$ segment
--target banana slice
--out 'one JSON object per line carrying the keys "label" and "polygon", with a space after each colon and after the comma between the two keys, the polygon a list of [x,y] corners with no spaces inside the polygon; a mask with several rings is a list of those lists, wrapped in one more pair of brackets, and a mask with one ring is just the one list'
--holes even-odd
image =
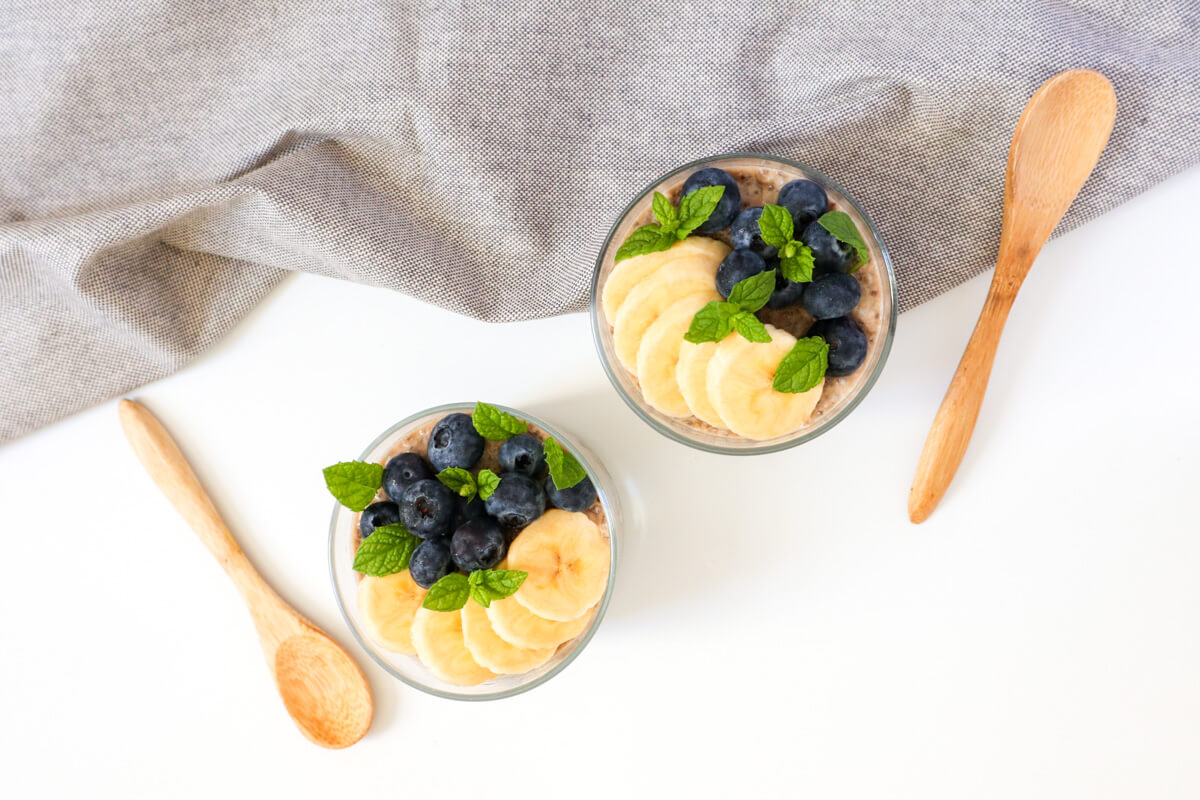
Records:
{"label": "banana slice", "polygon": [[685,344],[684,335],[695,315],[706,303],[722,298],[714,288],[681,298],[664,310],[645,332],[638,350],[636,372],[644,398],[650,406],[669,416],[686,418],[693,412],[681,392],[677,371],[681,344]]}
{"label": "banana slice", "polygon": [[524,648],[555,647],[576,637],[587,628],[594,614],[594,609],[574,620],[563,622],[548,620],[532,613],[512,597],[491,602],[486,612],[496,634],[513,645]]}
{"label": "banana slice", "polygon": [[415,654],[411,631],[414,617],[427,591],[414,583],[407,569],[394,574],[382,577],[366,576],[360,581],[358,589],[358,605],[368,637],[380,646],[390,651],[405,654]]}
{"label": "banana slice", "polygon": [[460,612],[440,612],[421,607],[416,613],[412,628],[412,639],[418,657],[435,676],[446,683],[464,686],[475,685],[496,677],[496,674],[477,663],[464,642],[462,616]]}
{"label": "banana slice", "polygon": [[669,250],[645,254],[617,262],[605,281],[601,301],[603,311],[607,320],[612,324],[621,305],[631,290],[639,283],[665,265],[682,259],[707,260],[716,259],[718,264],[730,250],[724,243],[703,236],[691,236],[673,245]]}
{"label": "banana slice", "polygon": [[628,371],[636,372],[637,353],[645,332],[664,310],[678,300],[692,294],[715,288],[715,275],[720,262],[714,259],[702,261],[683,261],[666,265],[638,284],[629,294],[621,305],[613,323],[613,343],[618,358]]}
{"label": "banana slice", "polygon": [[707,375],[710,362],[718,347],[717,342],[707,342],[696,344],[685,340],[681,345],[676,372],[676,378],[681,394],[693,415],[704,422],[717,428],[728,429],[728,425],[721,418],[708,395],[707,384]]}
{"label": "banana slice", "polygon": [[554,646],[525,648],[513,645],[499,636],[494,629],[484,608],[473,601],[468,601],[461,611],[463,636],[466,645],[476,662],[497,674],[519,674],[535,668],[547,662],[558,649]]}
{"label": "banana slice", "polygon": [[510,569],[527,571],[528,577],[513,597],[531,613],[549,620],[565,622],[579,618],[600,600],[606,589],[610,565],[610,547],[607,539],[596,525],[583,513],[551,509],[524,529],[511,544],[507,560]]}
{"label": "banana slice", "polygon": [[771,387],[777,367],[796,342],[793,335],[767,324],[766,328],[772,338],[771,343],[752,343],[738,335],[731,335],[719,344],[708,366],[706,384],[708,395],[716,411],[731,431],[746,438],[763,440],[794,432],[807,422],[820,397],[823,387],[823,381],[807,392],[795,394],[777,392]]}

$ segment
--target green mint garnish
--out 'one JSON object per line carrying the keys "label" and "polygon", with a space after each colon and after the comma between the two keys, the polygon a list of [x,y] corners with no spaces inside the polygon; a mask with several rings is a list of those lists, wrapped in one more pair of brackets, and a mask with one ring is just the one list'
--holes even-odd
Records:
{"label": "green mint garnish", "polygon": [[669,249],[677,241],[684,239],[712,215],[724,191],[724,186],[713,186],[699,189],[683,197],[677,209],[672,206],[665,195],[655,191],[652,201],[652,210],[657,222],[641,226],[632,232],[618,250],[614,260],[618,262],[631,257]]}
{"label": "green mint garnish", "polygon": [[829,211],[820,217],[817,222],[842,243],[851,245],[855,249],[858,261],[850,271],[855,271],[869,260],[869,249],[849,215],[841,211]]}
{"label": "green mint garnish", "polygon": [[544,443],[544,449],[550,474],[556,488],[561,491],[574,486],[587,477],[586,471],[573,455],[565,450],[552,438],[547,438]]}
{"label": "green mint garnish", "polygon": [[794,282],[808,282],[812,281],[813,263],[813,254],[808,246],[795,239],[794,223],[790,212],[782,206],[766,204],[758,221],[761,237],[765,243],[779,249],[780,271],[785,279]]}
{"label": "green mint garnish", "polygon": [[470,595],[470,590],[467,576],[455,572],[442,577],[430,587],[422,602],[424,608],[435,611],[457,611],[465,605]]}
{"label": "green mint garnish", "polygon": [[774,390],[786,393],[802,393],[810,390],[821,382],[827,370],[829,346],[821,337],[815,336],[800,339],[784,357],[777,368],[772,386]]}
{"label": "green mint garnish", "polygon": [[500,477],[490,470],[485,468],[480,470],[477,477],[478,496],[485,501],[494,493],[500,482]]}
{"label": "green mint garnish", "polygon": [[479,605],[485,608],[489,607],[492,601],[506,598],[516,592],[527,578],[528,572],[516,570],[488,570],[475,570],[469,574],[468,583],[470,598]]}
{"label": "green mint garnish", "polygon": [[475,496],[478,490],[475,477],[466,469],[454,467],[449,467],[439,472],[437,476],[438,480],[457,494],[469,500]]}
{"label": "green mint garnish", "polygon": [[697,312],[684,336],[685,340],[693,343],[720,342],[735,330],[750,342],[763,343],[772,341],[764,326],[753,314],[766,304],[775,288],[775,270],[767,270],[738,282],[731,291],[727,302],[711,301]]}
{"label": "green mint garnish", "polygon": [[407,531],[401,523],[377,527],[369,536],[362,540],[354,557],[353,568],[356,572],[373,576],[385,576],[399,572],[407,568],[412,554],[416,547],[420,543],[420,539]]}
{"label": "green mint garnish", "polygon": [[770,343],[771,337],[763,323],[756,318],[751,312],[742,310],[736,313],[732,320],[734,329],[746,340],[756,343]]}
{"label": "green mint garnish", "polygon": [[485,439],[493,441],[504,441],[514,435],[526,432],[528,426],[526,422],[491,405],[478,401],[471,418],[475,428]]}
{"label": "green mint garnish", "polygon": [[751,276],[741,281],[734,286],[728,298],[729,303],[737,305],[741,310],[752,313],[757,311],[766,305],[775,289],[776,270],[770,269]]}
{"label": "green mint garnish", "polygon": [[372,502],[382,484],[383,466],[377,463],[357,462],[342,462],[325,468],[323,472],[327,488],[339,503],[354,511],[359,512]]}

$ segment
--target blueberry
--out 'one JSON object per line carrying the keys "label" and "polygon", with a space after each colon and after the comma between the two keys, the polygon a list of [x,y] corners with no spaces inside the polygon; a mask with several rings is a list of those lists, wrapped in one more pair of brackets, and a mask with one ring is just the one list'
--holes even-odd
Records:
{"label": "blueberry", "polygon": [[777,261],[768,262],[768,268],[776,269],[776,277],[775,288],[767,304],[770,309],[781,309],[789,307],[801,301],[809,283],[791,281],[784,278]]}
{"label": "blueberry", "polygon": [[367,506],[361,514],[359,521],[359,530],[362,537],[369,537],[376,528],[400,522],[400,510],[396,503],[388,501],[380,501]]}
{"label": "blueberry", "polygon": [[401,521],[409,531],[420,538],[429,538],[446,535],[451,529],[455,513],[457,495],[436,479],[423,479],[412,484],[405,491],[400,506]]}
{"label": "blueberry", "polygon": [[535,476],[545,463],[545,455],[542,443],[536,436],[526,433],[513,436],[507,440],[500,446],[498,458],[501,470],[505,472],[517,472],[531,477]]}
{"label": "blueberry", "polygon": [[729,226],[741,208],[740,190],[735,179],[726,171],[712,167],[698,170],[686,179],[681,191],[681,198],[701,188],[712,186],[724,186],[725,190],[711,216],[701,225],[694,230],[698,233],[713,233]]}
{"label": "blueberry", "polygon": [[839,272],[847,272],[856,260],[856,252],[851,245],[842,243],[815,220],[804,229],[801,240],[813,250],[814,264],[816,273]]}
{"label": "blueberry", "polygon": [[763,212],[762,207],[746,208],[736,217],[731,226],[731,238],[732,246],[736,249],[751,249],[765,259],[769,259],[777,255],[778,251],[776,247],[767,244],[762,240],[759,220]]}
{"label": "blueberry", "polygon": [[443,537],[424,541],[418,545],[410,557],[409,568],[410,575],[415,583],[423,588],[427,589],[440,579],[456,570],[452,558],[450,546]]}
{"label": "blueberry", "polygon": [[793,218],[795,230],[801,231],[828,210],[828,198],[824,189],[814,182],[803,179],[789,181],[779,192],[777,204],[789,210]]}
{"label": "blueberry", "polygon": [[821,336],[830,346],[827,375],[834,377],[849,375],[857,369],[865,359],[867,351],[867,338],[859,326],[851,318],[843,316],[837,318],[817,321],[808,332],[808,336]]}
{"label": "blueberry", "polygon": [[430,434],[427,451],[430,462],[437,471],[452,467],[471,469],[478,462],[484,451],[485,441],[474,427],[471,416],[463,413],[449,414],[437,423]]}
{"label": "blueberry", "polygon": [[458,528],[451,537],[449,549],[454,563],[460,570],[471,571],[481,569],[491,569],[503,559],[507,551],[507,542],[496,521],[486,516],[468,521]]}
{"label": "blueberry", "polygon": [[527,476],[512,472],[502,474],[498,486],[485,502],[486,512],[507,528],[519,528],[528,525],[544,513],[546,505],[546,496],[541,486]]}
{"label": "blueberry", "polygon": [[857,279],[848,274],[837,272],[817,276],[805,292],[802,302],[804,308],[816,319],[831,319],[849,314],[858,304],[861,294],[861,288]]}
{"label": "blueberry", "polygon": [[548,476],[545,481],[545,491],[549,501],[553,506],[567,511],[576,512],[582,511],[591,506],[596,499],[596,490],[590,478],[586,477],[575,485],[562,490],[556,489],[552,477]]}
{"label": "blueberry", "polygon": [[459,494],[456,498],[455,526],[459,525],[468,520],[487,515],[486,514],[484,503],[478,496],[474,497],[469,501],[464,497]]}
{"label": "blueberry", "polygon": [[723,298],[727,298],[736,284],[745,279],[762,272],[767,268],[763,258],[749,249],[739,249],[729,253],[720,264],[716,276],[716,288]]}
{"label": "blueberry", "polygon": [[434,477],[434,472],[428,464],[419,454],[410,452],[397,455],[388,461],[384,471],[383,482],[383,488],[388,497],[397,502],[402,498],[404,490],[413,483],[419,480]]}

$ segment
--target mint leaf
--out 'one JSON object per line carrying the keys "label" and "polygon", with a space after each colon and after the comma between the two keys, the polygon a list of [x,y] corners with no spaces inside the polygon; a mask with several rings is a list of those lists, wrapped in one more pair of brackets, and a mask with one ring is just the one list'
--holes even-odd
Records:
{"label": "mint leaf", "polygon": [[794,237],[794,223],[790,212],[785,208],[778,205],[768,204],[763,206],[763,211],[758,222],[761,237],[766,244],[781,249]]}
{"label": "mint leaf", "polygon": [[339,463],[325,468],[323,472],[327,488],[339,503],[356,512],[360,512],[373,501],[382,484],[383,466],[377,463],[372,463],[352,461]]}
{"label": "mint leaf", "polygon": [[681,199],[679,205],[679,224],[675,233],[676,237],[681,240],[685,238],[694,230],[708,220],[717,206],[724,192],[725,186],[710,186],[695,190]]}
{"label": "mint leaf", "polygon": [[794,241],[786,244],[780,251],[780,270],[784,278],[793,282],[811,282],[813,278],[814,262],[814,255],[810,247],[799,242]]}
{"label": "mint leaf", "polygon": [[587,473],[574,456],[565,450],[552,438],[547,438],[544,443],[544,449],[550,474],[556,488],[560,491],[572,487],[587,477]]}
{"label": "mint leaf", "polygon": [[727,300],[745,311],[754,312],[765,306],[774,291],[776,273],[775,269],[769,269],[747,278],[734,285]]}
{"label": "mint leaf", "polygon": [[469,575],[468,582],[471,599],[485,608],[489,607],[492,601],[505,598],[515,593],[527,578],[528,572],[516,570],[493,570],[487,569],[474,571]]}
{"label": "mint leaf", "polygon": [[480,470],[477,477],[478,494],[481,500],[487,500],[494,492],[498,486],[500,481],[500,477],[490,470],[485,468]]}
{"label": "mint leaf", "polygon": [[421,541],[400,523],[377,527],[370,535],[362,540],[354,557],[353,568],[356,572],[373,576],[387,576],[407,569],[412,553]]}
{"label": "mint leaf", "polygon": [[697,312],[684,336],[685,340],[692,343],[715,342],[721,341],[729,335],[732,330],[732,317],[740,309],[735,304],[718,301],[711,301]]}
{"label": "mint leaf", "polygon": [[653,214],[660,224],[663,233],[674,233],[679,224],[679,218],[675,208],[664,195],[656,191],[653,197],[652,206]]}
{"label": "mint leaf", "polygon": [[819,217],[817,222],[842,243],[851,245],[856,251],[858,261],[851,271],[855,271],[869,260],[869,249],[849,215],[841,211],[830,211]]}
{"label": "mint leaf", "polygon": [[668,249],[675,241],[675,235],[673,231],[664,231],[660,225],[652,223],[638,228],[630,234],[615,255],[614,262],[618,262],[631,257]]}
{"label": "mint leaf", "polygon": [[504,441],[514,435],[525,432],[528,426],[524,421],[493,406],[478,401],[472,416],[475,429],[486,439],[493,441]]}
{"label": "mint leaf", "polygon": [[736,313],[732,319],[734,328],[741,336],[749,341],[757,343],[767,343],[772,340],[763,323],[756,318],[751,312],[743,310]]}
{"label": "mint leaf", "polygon": [[790,351],[784,356],[776,370],[772,386],[774,390],[786,393],[802,393],[810,390],[820,383],[827,371],[829,346],[820,336],[799,339]]}
{"label": "mint leaf", "polygon": [[422,602],[422,606],[427,609],[446,612],[459,610],[465,605],[470,595],[468,577],[456,572],[442,577],[430,587]]}
{"label": "mint leaf", "polygon": [[475,478],[468,470],[456,467],[448,467],[437,474],[438,480],[457,494],[470,500],[478,492]]}

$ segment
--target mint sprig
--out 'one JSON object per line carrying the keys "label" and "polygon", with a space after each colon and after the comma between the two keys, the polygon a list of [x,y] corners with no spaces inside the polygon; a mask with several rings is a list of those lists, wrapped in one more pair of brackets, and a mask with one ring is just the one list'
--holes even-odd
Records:
{"label": "mint sprig", "polygon": [[477,478],[478,495],[480,499],[486,501],[494,493],[500,482],[500,477],[495,473],[489,469],[484,468],[479,471]]}
{"label": "mint sprig", "polygon": [[383,467],[377,463],[352,461],[340,463],[324,468],[323,473],[327,488],[339,503],[353,511],[360,512],[372,502],[382,485]]}
{"label": "mint sprig", "polygon": [[451,467],[441,470],[436,476],[439,481],[460,496],[471,500],[477,493],[478,489],[475,476],[468,470],[456,467]]}
{"label": "mint sprig", "polygon": [[552,438],[547,438],[543,444],[550,475],[556,489],[560,491],[567,489],[577,484],[587,477],[586,471],[574,456]]}
{"label": "mint sprig", "polygon": [[759,219],[760,236],[766,244],[776,247],[779,253],[780,271],[785,279],[794,282],[811,282],[813,275],[813,254],[810,247],[795,239],[794,223],[790,211],[779,205],[768,204],[763,207],[763,212]]}
{"label": "mint sprig", "polygon": [[720,342],[735,330],[749,341],[759,343],[770,342],[771,338],[765,327],[753,314],[766,304],[774,290],[776,272],[772,269],[751,276],[737,283],[730,292],[728,302],[712,301],[699,310],[693,318],[684,337],[686,341],[698,344],[705,342]]}
{"label": "mint sprig", "polygon": [[515,593],[524,582],[528,575],[526,571],[485,569],[472,571],[467,577],[458,572],[446,575],[431,586],[422,602],[423,607],[431,610],[447,612],[461,610],[470,599],[486,609],[494,601],[508,597]]}
{"label": "mint sprig", "polygon": [[710,217],[719,202],[725,187],[721,186],[712,186],[698,189],[681,198],[678,209],[672,206],[666,196],[659,192],[653,193],[652,210],[657,222],[641,226],[632,232],[618,250],[614,260],[618,262],[631,257],[669,249],[676,241],[683,240]]}
{"label": "mint sprig", "polygon": [[854,272],[869,260],[869,249],[850,216],[843,211],[830,211],[819,217],[817,222],[842,243],[851,245],[856,250],[857,262],[849,272]]}
{"label": "mint sprig", "polygon": [[528,427],[526,422],[493,406],[483,402],[478,401],[472,415],[473,424],[478,433],[490,441],[502,441],[506,440],[514,435],[526,432]]}
{"label": "mint sprig", "polygon": [[823,380],[828,366],[829,347],[823,338],[816,336],[799,339],[790,351],[784,356],[776,370],[772,385],[773,390],[786,393],[802,393],[811,390]]}
{"label": "mint sprig", "polygon": [[361,542],[354,557],[353,568],[356,572],[373,576],[386,576],[402,571],[408,567],[412,553],[420,542],[419,538],[412,534],[400,523],[377,528]]}

